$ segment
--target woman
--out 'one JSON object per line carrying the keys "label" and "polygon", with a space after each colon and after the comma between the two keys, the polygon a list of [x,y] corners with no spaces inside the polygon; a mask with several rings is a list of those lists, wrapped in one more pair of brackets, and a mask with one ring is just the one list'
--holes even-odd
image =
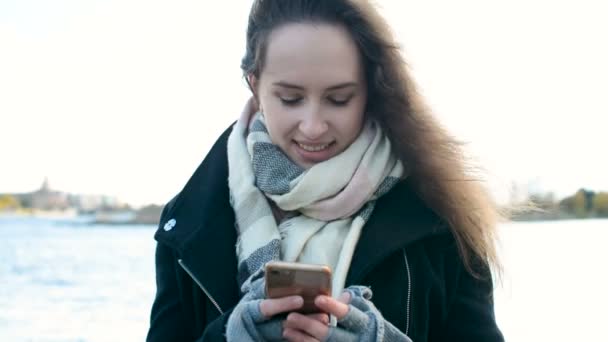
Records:
{"label": "woman", "polygon": [[[247,34],[247,50],[241,68],[253,94],[239,120],[222,135],[181,192],[166,205],[161,218],[156,255],[157,293],[152,309],[148,341],[283,340],[300,341],[503,341],[494,317],[491,268],[499,269],[494,246],[497,211],[480,183],[470,180],[458,145],[440,128],[422,104],[386,23],[367,1],[343,0],[257,0],[252,6]],[[337,298],[318,296],[314,302],[322,313],[308,316],[295,313],[302,304],[301,296],[265,299],[263,269],[264,263],[275,259],[330,265],[334,272],[332,288]]]}

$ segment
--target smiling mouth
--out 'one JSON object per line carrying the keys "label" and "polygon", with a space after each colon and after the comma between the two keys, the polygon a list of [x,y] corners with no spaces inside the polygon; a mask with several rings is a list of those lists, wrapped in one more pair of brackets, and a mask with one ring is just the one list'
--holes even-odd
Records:
{"label": "smiling mouth", "polygon": [[306,151],[311,152],[317,152],[322,151],[327,149],[335,143],[333,142],[321,145],[312,145],[304,144],[297,142],[296,142],[299,147]]}

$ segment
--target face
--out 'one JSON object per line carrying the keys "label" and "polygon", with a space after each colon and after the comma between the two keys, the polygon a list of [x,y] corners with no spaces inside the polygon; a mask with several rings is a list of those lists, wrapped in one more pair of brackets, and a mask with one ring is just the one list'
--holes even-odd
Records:
{"label": "face", "polygon": [[367,93],[363,69],[358,50],[348,31],[340,26],[321,24],[290,24],[276,29],[270,34],[263,68],[258,79],[249,77],[263,112],[271,140],[295,163],[305,168],[333,157],[346,149],[358,136],[363,124]]}

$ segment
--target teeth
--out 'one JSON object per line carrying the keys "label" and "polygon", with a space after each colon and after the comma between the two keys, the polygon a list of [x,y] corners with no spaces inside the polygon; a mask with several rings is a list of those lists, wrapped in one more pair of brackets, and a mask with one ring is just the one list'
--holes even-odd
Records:
{"label": "teeth", "polygon": [[299,147],[300,147],[305,150],[311,152],[315,152],[323,150],[330,146],[332,144],[319,145],[315,146],[298,143]]}

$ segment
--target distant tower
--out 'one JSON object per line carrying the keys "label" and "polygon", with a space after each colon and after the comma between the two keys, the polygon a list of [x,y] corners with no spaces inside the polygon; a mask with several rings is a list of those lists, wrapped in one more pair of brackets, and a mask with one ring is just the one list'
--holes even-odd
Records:
{"label": "distant tower", "polygon": [[42,185],[39,191],[40,192],[46,193],[50,192],[50,188],[48,178],[49,177],[45,177]]}

